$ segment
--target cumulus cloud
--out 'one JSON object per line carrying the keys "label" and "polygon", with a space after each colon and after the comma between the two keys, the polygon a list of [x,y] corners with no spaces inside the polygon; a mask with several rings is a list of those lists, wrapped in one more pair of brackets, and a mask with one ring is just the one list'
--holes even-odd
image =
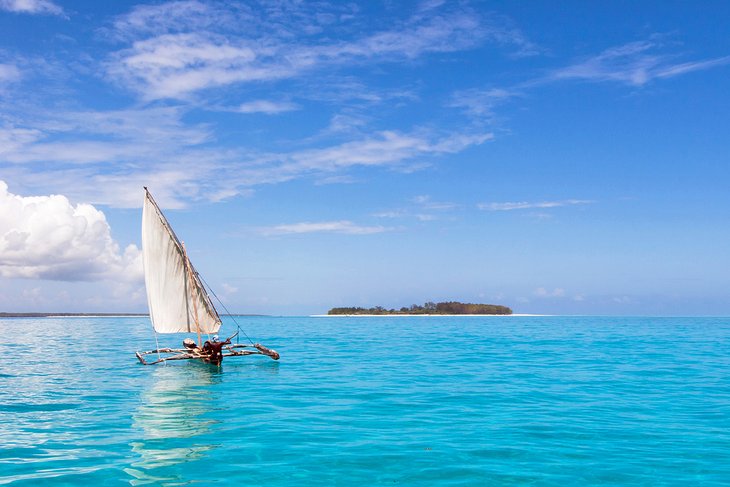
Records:
{"label": "cumulus cloud", "polygon": [[50,0],[0,0],[0,10],[4,10],[12,12],[20,13],[35,14],[64,15],[63,9]]}
{"label": "cumulus cloud", "polygon": [[8,278],[23,278],[68,281],[90,281],[110,279],[127,282],[141,282],[143,274],[140,250],[134,245],[130,245],[122,251],[113,238],[104,214],[89,204],[72,205],[65,196],[59,195],[25,197],[10,193],[5,182],[0,180],[0,276]]}

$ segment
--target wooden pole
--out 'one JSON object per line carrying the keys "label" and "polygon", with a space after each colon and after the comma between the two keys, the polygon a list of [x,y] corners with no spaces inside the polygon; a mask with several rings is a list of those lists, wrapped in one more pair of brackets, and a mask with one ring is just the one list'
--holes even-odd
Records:
{"label": "wooden pole", "polygon": [[191,298],[193,303],[194,317],[197,332],[198,340],[198,346],[202,348],[202,341],[197,309],[197,302],[193,293],[195,289],[190,262],[186,250],[184,242],[182,242],[182,246],[184,255],[186,261],[186,265],[188,276]]}

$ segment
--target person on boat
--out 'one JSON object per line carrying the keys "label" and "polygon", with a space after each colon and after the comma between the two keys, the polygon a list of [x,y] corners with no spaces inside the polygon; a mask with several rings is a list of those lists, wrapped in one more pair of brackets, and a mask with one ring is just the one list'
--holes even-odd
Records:
{"label": "person on boat", "polygon": [[222,351],[223,346],[227,345],[231,343],[230,338],[223,342],[219,341],[218,335],[214,335],[211,341],[206,341],[203,346],[203,354],[210,354],[205,360],[210,363],[218,365],[222,362],[223,358]]}

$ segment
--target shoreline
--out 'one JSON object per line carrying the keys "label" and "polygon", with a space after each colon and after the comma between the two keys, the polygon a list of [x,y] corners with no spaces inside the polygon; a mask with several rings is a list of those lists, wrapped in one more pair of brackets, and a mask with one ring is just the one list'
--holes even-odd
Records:
{"label": "shoreline", "polygon": [[0,318],[67,318],[78,317],[82,318],[99,317],[143,317],[150,315],[147,313],[74,313],[52,312],[47,313],[41,312],[0,312]]}
{"label": "shoreline", "polygon": [[528,314],[514,313],[512,314],[506,314],[502,315],[496,314],[334,314],[336,315],[323,314],[309,315],[309,317],[334,317],[332,318],[341,317],[531,317],[550,316],[552,315],[538,314]]}

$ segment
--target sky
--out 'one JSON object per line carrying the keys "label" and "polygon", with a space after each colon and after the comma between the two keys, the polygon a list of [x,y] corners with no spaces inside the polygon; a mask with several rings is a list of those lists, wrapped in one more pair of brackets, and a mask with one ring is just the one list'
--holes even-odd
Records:
{"label": "sky", "polygon": [[730,3],[724,1],[504,2],[472,1],[195,1],[0,0],[0,312],[146,312],[140,229],[144,185],[149,188],[186,247],[198,271],[231,312],[283,315],[318,314],[339,306],[398,308],[431,301],[457,301],[508,305],[517,313],[628,315],[730,315]]}

